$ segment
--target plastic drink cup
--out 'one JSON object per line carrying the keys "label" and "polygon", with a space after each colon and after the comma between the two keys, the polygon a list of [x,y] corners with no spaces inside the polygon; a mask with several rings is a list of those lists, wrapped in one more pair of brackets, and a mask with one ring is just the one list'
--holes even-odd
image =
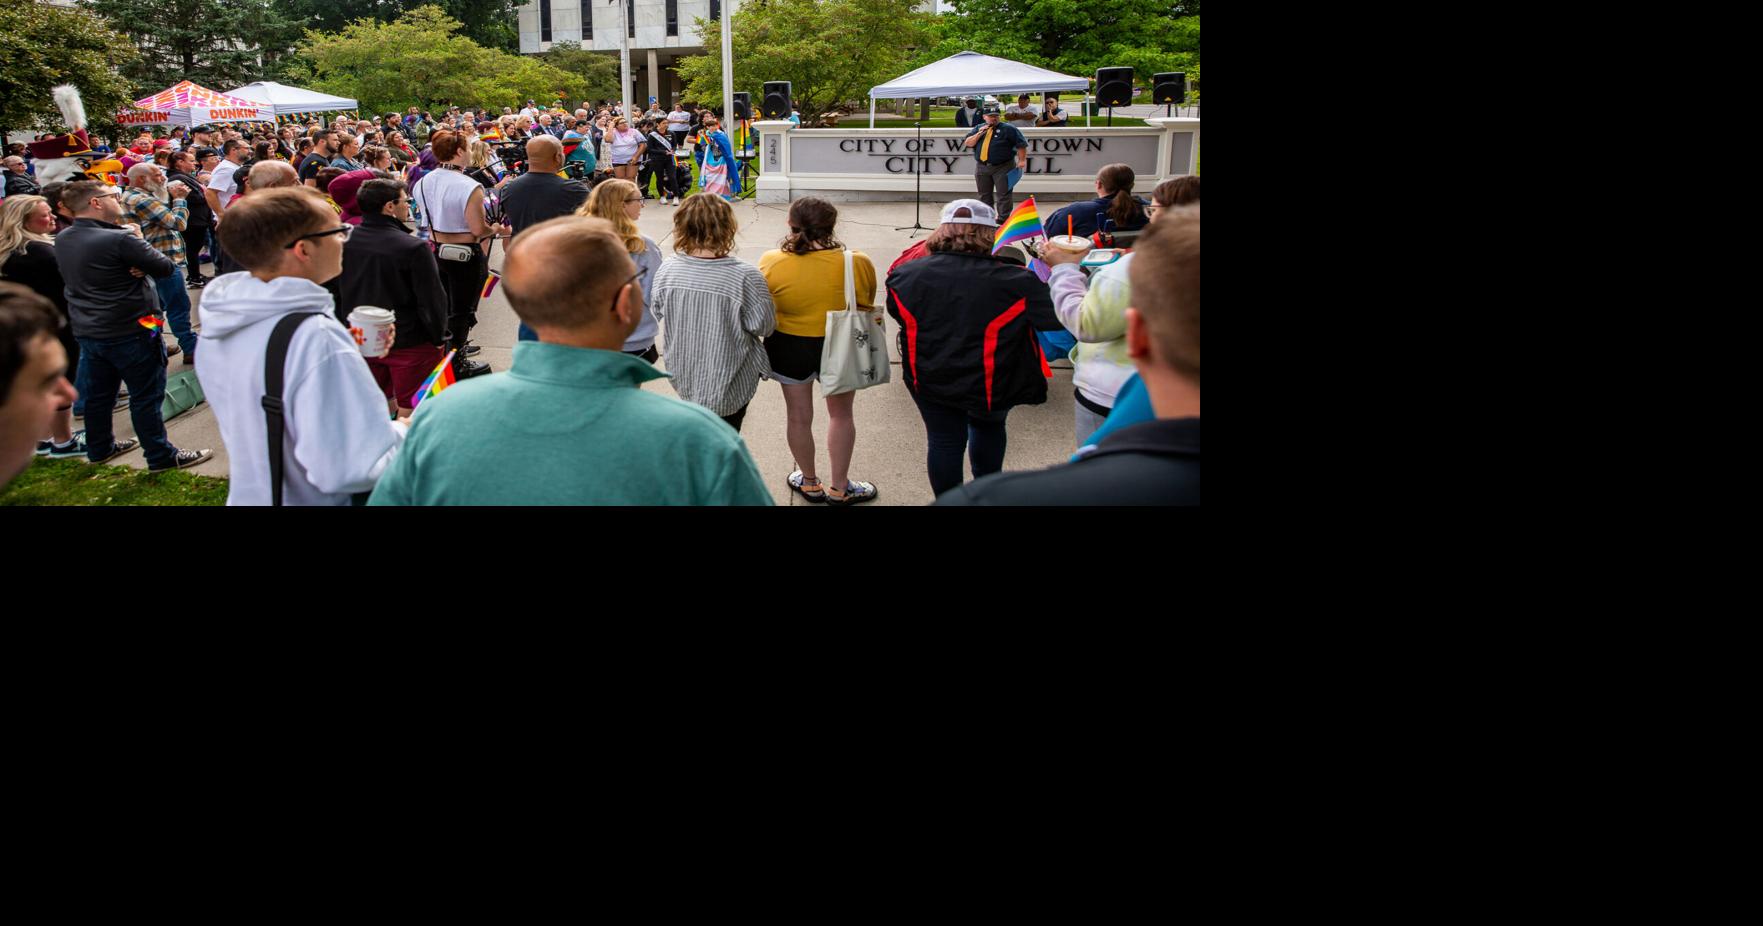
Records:
{"label": "plastic drink cup", "polygon": [[377,358],[387,356],[392,344],[391,334],[395,316],[392,311],[377,307],[361,306],[349,313],[350,331],[365,357]]}
{"label": "plastic drink cup", "polygon": [[1084,255],[1090,252],[1094,246],[1089,238],[1071,235],[1051,236],[1048,242],[1050,246],[1074,254]]}

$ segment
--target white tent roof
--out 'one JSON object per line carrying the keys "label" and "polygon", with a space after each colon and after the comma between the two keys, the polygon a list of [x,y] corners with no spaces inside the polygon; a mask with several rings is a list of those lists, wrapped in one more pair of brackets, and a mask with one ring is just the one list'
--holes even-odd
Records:
{"label": "white tent roof", "polygon": [[1089,89],[1089,79],[1082,77],[1073,77],[1022,63],[969,51],[965,51],[920,68],[888,83],[874,87],[870,92],[871,99],[903,99],[923,97],[1050,91],[1081,91]]}
{"label": "white tent roof", "polygon": [[269,81],[260,81],[227,91],[228,95],[251,100],[267,106],[275,116],[306,113],[358,109],[358,100],[333,96]]}

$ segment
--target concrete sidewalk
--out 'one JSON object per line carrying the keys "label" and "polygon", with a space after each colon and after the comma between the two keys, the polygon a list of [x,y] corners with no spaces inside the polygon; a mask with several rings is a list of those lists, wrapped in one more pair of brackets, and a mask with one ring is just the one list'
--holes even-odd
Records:
{"label": "concrete sidewalk", "polygon": [[[855,405],[857,440],[849,478],[876,483],[880,495],[873,505],[925,505],[933,500],[925,467],[926,434],[918,411],[900,378],[895,323],[888,318],[889,352],[894,358],[893,382],[859,392]],[[1010,414],[1006,470],[1037,469],[1066,461],[1074,448],[1074,406],[1070,363],[1057,361],[1045,405],[1016,407]],[[913,203],[840,203],[838,235],[847,246],[869,255],[878,269],[878,292],[887,268],[900,253],[927,233],[894,230],[914,223]],[[778,505],[807,504],[787,488],[786,477],[795,468],[785,437],[785,410],[779,385],[763,380],[740,431]],[[475,358],[489,363],[497,373],[509,370],[518,321],[500,288],[481,305],[473,339],[483,349]],[[733,203],[740,225],[735,256],[754,264],[787,234],[787,206],[741,201]],[[213,448],[214,458],[189,472],[228,477],[228,460],[211,407],[205,404],[167,424],[170,440],[180,449]],[[677,209],[648,201],[638,226],[671,257],[672,215]],[[816,405],[817,475],[829,480],[824,405]],[[943,202],[926,199],[918,213],[922,225],[934,228]],[[110,462],[145,468],[145,458],[138,448]],[[112,417],[118,435],[134,436],[126,410]],[[490,266],[501,269],[505,242],[497,242]],[[667,395],[675,395],[665,379],[643,387]],[[199,331],[201,290],[191,291]],[[185,369],[182,356],[171,358],[169,373]],[[1046,199],[1046,213],[1071,200]]]}

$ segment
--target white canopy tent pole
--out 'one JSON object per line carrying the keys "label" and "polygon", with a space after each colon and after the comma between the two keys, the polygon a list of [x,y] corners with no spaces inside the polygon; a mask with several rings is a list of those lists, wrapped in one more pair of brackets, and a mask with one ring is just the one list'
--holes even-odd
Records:
{"label": "white canopy tent pole", "polygon": [[876,101],[873,95],[870,99],[871,104],[870,109],[869,128],[873,129],[875,127],[876,109]]}

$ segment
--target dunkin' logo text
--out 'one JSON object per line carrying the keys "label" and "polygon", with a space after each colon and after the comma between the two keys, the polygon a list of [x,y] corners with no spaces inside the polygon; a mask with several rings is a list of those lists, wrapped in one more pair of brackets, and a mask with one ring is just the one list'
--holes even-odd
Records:
{"label": "dunkin' logo text", "polygon": [[210,110],[210,119],[217,120],[246,119],[253,119],[258,118],[258,110],[254,108],[216,108]]}

